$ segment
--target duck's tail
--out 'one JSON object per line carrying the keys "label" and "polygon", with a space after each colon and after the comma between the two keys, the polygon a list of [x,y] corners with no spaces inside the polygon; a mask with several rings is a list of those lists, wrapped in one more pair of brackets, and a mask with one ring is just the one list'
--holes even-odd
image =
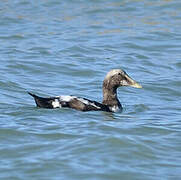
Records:
{"label": "duck's tail", "polygon": [[53,108],[52,104],[52,100],[54,100],[54,98],[46,98],[40,97],[32,93],[28,92],[27,93],[33,97],[36,103],[37,107],[46,108]]}
{"label": "duck's tail", "polygon": [[39,96],[36,96],[36,95],[29,92],[27,92],[28,94],[35,98]]}

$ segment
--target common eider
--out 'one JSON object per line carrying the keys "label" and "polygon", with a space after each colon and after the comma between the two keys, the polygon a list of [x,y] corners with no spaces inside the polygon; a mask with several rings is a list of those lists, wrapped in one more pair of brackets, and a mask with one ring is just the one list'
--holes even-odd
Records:
{"label": "common eider", "polygon": [[101,103],[84,98],[74,96],[70,95],[64,95],[52,97],[46,97],[48,98],[40,97],[38,96],[29,92],[28,92],[35,100],[37,107],[44,108],[63,108],[63,107],[67,108],[71,108],[82,111],[99,111],[116,112],[120,110],[122,110],[122,106],[117,97],[117,88],[121,86],[129,86],[137,88],[142,88],[142,86],[135,81],[131,78],[130,78],[126,72],[120,69],[114,69],[107,73],[107,74],[103,82],[103,88],[102,86],[103,92],[103,99],[102,103]]}

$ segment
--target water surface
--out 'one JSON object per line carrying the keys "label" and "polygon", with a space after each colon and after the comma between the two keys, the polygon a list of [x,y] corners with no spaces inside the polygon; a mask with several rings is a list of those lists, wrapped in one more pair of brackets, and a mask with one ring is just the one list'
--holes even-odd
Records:
{"label": "water surface", "polygon": [[[108,179],[180,179],[181,157],[180,129],[181,123],[180,108],[181,62],[180,50],[181,42],[181,17],[180,13],[181,5],[180,0],[153,0],[93,1],[73,0],[67,1],[49,0],[36,2],[23,0],[15,1],[0,1],[0,19],[1,23],[0,34],[0,74],[1,97],[0,102],[0,179]],[[59,109],[53,110],[36,108],[33,100],[26,92],[30,91],[43,96],[47,96],[71,94],[84,97],[102,102],[102,82],[107,72],[114,68],[122,68],[143,86],[143,90],[126,87],[119,88],[118,95],[124,109],[123,113],[83,112],[67,109]]]}

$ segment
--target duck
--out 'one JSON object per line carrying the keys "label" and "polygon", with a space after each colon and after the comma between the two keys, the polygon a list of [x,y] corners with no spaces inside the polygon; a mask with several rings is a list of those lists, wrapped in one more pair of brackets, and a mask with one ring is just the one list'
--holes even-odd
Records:
{"label": "duck", "polygon": [[130,77],[124,70],[120,69],[111,69],[107,74],[103,82],[102,89],[103,95],[103,99],[102,103],[92,100],[90,100],[86,98],[79,97],[72,95],[63,95],[51,97],[41,97],[34,94],[30,92],[27,93],[32,96],[34,99],[37,107],[42,108],[54,109],[57,108],[70,108],[81,111],[85,112],[86,111],[98,111],[115,112],[122,111],[123,108],[118,98],[117,93],[117,89],[122,86],[130,86],[136,88],[142,88],[142,86]]}

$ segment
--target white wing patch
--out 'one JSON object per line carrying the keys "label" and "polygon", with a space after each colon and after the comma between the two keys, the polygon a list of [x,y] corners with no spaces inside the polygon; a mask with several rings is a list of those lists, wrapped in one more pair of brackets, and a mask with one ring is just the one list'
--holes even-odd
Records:
{"label": "white wing patch", "polygon": [[89,101],[82,98],[78,98],[78,96],[76,99],[87,105],[91,104],[90,103]]}
{"label": "white wing patch", "polygon": [[95,107],[96,108],[101,109],[101,107],[95,105],[94,103],[87,100],[86,99],[74,96],[66,95],[60,95],[62,96],[58,96],[56,97],[60,99],[56,99],[56,101],[52,102],[53,107],[56,106],[57,107],[61,107],[60,101],[61,102],[62,101],[66,102],[70,102],[71,100],[75,99],[81,102],[86,105],[90,105]]}
{"label": "white wing patch", "polygon": [[61,108],[62,107],[61,102],[68,102],[75,98],[75,96],[63,95],[61,96],[56,96],[57,100],[56,98],[52,103],[53,108]]}
{"label": "white wing patch", "polygon": [[74,99],[75,98],[77,97],[75,96],[66,95],[62,95],[57,97],[61,100],[60,101],[68,102]]}
{"label": "white wing patch", "polygon": [[52,103],[53,108],[61,108],[62,107],[58,99],[55,99]]}
{"label": "white wing patch", "polygon": [[102,107],[97,106],[93,103],[85,99],[81,98],[78,98],[76,99],[87,105],[90,105],[95,107],[96,108],[100,109]]}

